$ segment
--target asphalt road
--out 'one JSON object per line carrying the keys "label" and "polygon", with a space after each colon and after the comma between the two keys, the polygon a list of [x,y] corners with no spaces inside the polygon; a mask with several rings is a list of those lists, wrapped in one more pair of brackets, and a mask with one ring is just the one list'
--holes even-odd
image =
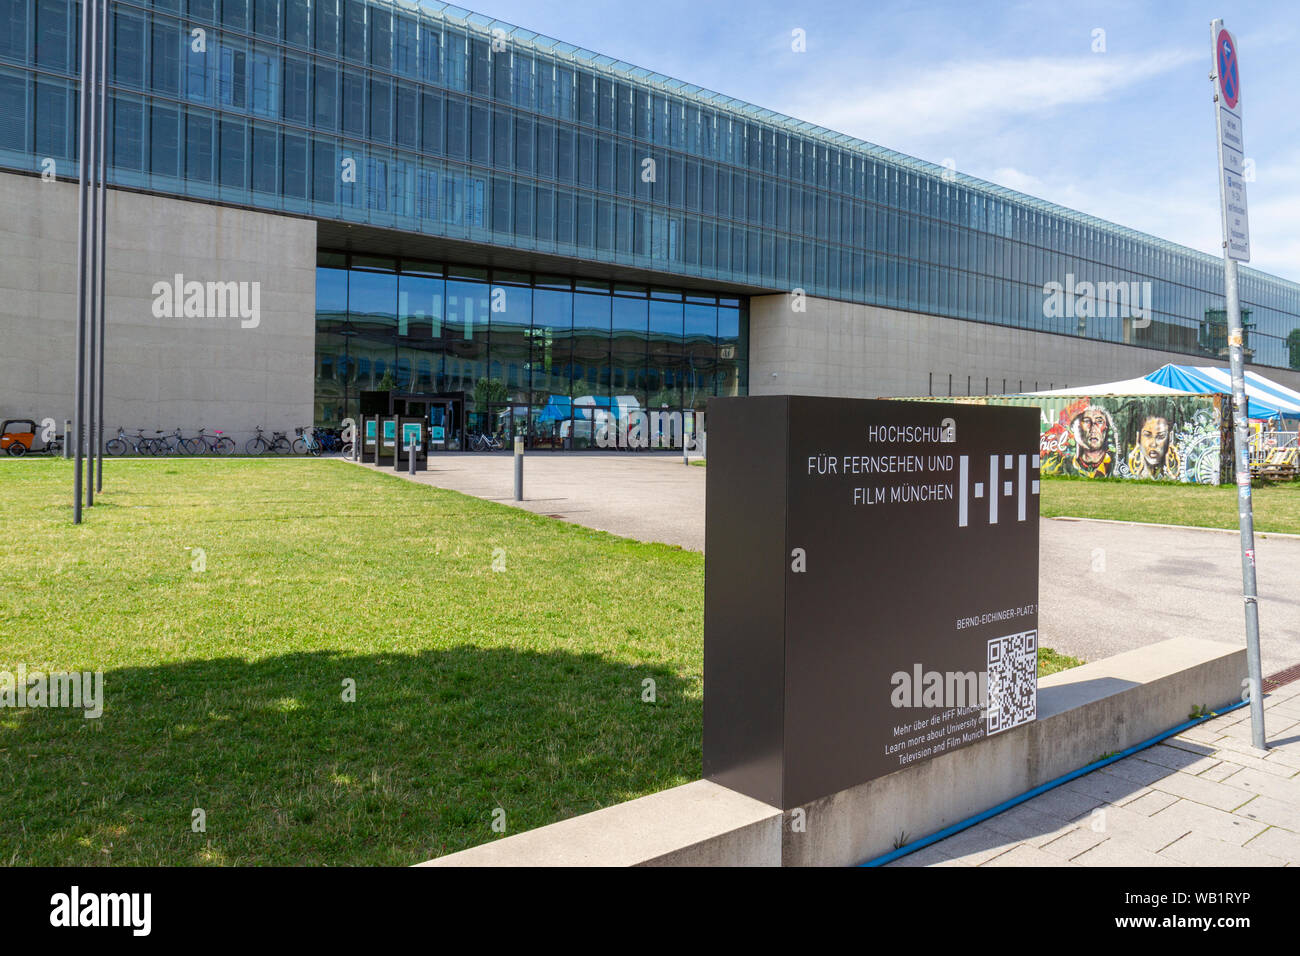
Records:
{"label": "asphalt road", "polygon": [[[1043,645],[1086,660],[1095,660],[1178,635],[1245,643],[1238,536],[1230,532],[1072,519],[1040,520],[1040,632]],[[705,468],[685,465],[677,456],[604,453],[530,454],[525,462],[524,509],[645,541],[658,541],[700,551],[704,549]],[[1300,662],[1300,538],[1262,534],[1256,538],[1263,670],[1265,676]],[[513,455],[506,453],[432,455],[430,469],[417,480],[513,506]]]}

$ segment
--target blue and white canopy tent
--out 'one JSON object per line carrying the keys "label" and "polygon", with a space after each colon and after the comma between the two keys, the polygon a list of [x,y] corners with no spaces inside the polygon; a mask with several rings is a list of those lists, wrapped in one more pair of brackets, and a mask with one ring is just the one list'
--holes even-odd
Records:
{"label": "blue and white canopy tent", "polygon": [[[1245,371],[1246,387],[1249,407],[1248,416],[1253,419],[1300,419],[1300,394],[1253,371]],[[1146,380],[1162,385],[1200,394],[1217,393],[1232,394],[1231,375],[1229,369],[1210,366],[1189,366],[1168,364],[1146,376]]]}

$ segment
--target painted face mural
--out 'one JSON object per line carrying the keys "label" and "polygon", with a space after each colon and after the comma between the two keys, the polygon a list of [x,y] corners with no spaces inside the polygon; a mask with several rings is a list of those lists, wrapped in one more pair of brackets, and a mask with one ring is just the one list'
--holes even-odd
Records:
{"label": "painted face mural", "polygon": [[1175,423],[1171,419],[1176,414],[1163,407],[1154,407],[1153,403],[1146,407],[1130,409],[1130,420],[1133,426],[1133,438],[1128,442],[1129,450],[1125,464],[1128,477],[1140,479],[1183,481],[1181,454],[1171,441]]}
{"label": "painted face mural", "polygon": [[1211,396],[1099,396],[1074,399],[1044,399],[1044,429],[1039,442],[1043,474],[1098,478],[1111,477],[1152,480],[1166,480],[1214,484],[1220,481],[1220,455],[1222,423],[1217,400]]}
{"label": "painted face mural", "polygon": [[1115,458],[1113,446],[1114,424],[1109,411],[1085,399],[1073,404],[1062,412],[1059,422],[1041,437],[1040,452],[1043,456],[1043,473],[1092,477],[1108,477],[1112,473]]}

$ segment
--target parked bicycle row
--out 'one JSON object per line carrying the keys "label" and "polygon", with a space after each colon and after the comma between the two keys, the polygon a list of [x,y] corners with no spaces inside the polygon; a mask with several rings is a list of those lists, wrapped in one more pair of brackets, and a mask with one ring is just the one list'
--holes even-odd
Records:
{"label": "parked bicycle row", "polygon": [[[156,429],[151,436],[141,429],[132,434],[119,427],[116,436],[106,443],[105,452],[109,455],[169,456],[232,455],[238,450],[238,444],[221,430],[207,431],[205,427],[199,427],[197,434],[186,436],[179,427],[170,433]],[[351,442],[345,442],[336,430],[301,427],[293,429],[293,439],[285,431],[271,431],[269,436],[260,424],[254,436],[244,443],[243,452],[248,455],[276,454],[283,455],[316,455],[339,452],[346,454],[351,451]]]}

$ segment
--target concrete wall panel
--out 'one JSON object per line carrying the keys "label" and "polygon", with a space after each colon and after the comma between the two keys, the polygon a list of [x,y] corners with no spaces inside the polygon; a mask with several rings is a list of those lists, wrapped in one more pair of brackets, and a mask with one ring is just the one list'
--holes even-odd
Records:
{"label": "concrete wall panel", "polygon": [[[817,298],[805,298],[806,312],[794,312],[790,295],[753,296],[750,301],[750,394],[797,394],[863,398],[906,396],[947,395],[952,374],[952,395],[985,394],[985,379],[991,392],[1012,391],[1031,390],[1091,384],[1143,376],[1167,363],[1227,365],[1226,361],[1196,356]],[[1252,366],[1255,371],[1292,388],[1300,388],[1300,372]]]}
{"label": "concrete wall panel", "polygon": [[[111,436],[119,425],[127,429],[222,429],[242,444],[259,423],[270,432],[311,424],[314,409],[316,225],[308,220],[110,189],[108,196],[106,432]],[[74,396],[77,185],[0,172],[0,335],[0,417],[72,418]],[[153,284],[180,273],[188,280],[259,283],[260,321],[256,328],[242,328],[239,317],[158,318],[153,315]]]}

